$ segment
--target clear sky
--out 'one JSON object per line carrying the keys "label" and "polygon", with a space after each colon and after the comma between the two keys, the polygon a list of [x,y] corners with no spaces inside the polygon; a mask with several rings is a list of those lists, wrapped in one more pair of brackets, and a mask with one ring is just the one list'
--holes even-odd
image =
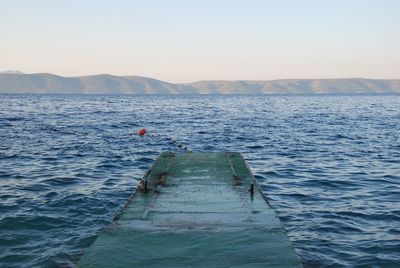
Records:
{"label": "clear sky", "polygon": [[400,0],[186,0],[108,0],[0,0],[0,70],[19,70],[27,73],[46,72],[69,76],[105,73],[120,75],[142,75],[172,82],[188,82],[200,80],[264,80],[288,78],[334,78],[339,77],[400,78]]}

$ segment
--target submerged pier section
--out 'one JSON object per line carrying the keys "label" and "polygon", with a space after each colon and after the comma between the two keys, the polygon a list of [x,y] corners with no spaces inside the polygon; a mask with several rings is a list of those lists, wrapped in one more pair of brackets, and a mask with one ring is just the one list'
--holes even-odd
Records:
{"label": "submerged pier section", "polygon": [[188,153],[184,154],[162,153],[153,166],[146,174],[137,190],[123,211],[108,228],[101,233],[90,248],[86,249],[85,253],[78,264],[79,267],[301,267],[301,263],[293,248],[274,211],[267,203],[243,158],[239,153]]}

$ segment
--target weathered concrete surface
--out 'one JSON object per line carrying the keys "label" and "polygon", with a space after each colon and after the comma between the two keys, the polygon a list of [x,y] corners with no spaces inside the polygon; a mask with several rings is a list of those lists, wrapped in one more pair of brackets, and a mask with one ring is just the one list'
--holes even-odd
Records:
{"label": "weathered concrete surface", "polygon": [[91,247],[87,249],[79,263],[79,267],[301,267],[300,261],[292,247],[274,211],[265,201],[256,184],[253,195],[249,190],[255,181],[240,154],[236,153],[195,153],[181,154],[163,153],[144,178],[148,183],[146,192],[136,191],[126,208],[113,224],[101,233]]}

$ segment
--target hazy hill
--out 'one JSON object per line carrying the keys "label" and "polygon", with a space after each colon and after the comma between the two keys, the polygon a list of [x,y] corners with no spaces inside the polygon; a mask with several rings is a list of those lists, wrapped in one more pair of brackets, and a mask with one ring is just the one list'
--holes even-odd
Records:
{"label": "hazy hill", "polygon": [[179,84],[170,83],[150,78],[135,76],[114,76],[105,74],[88,76],[74,77],[64,77],[52,74],[41,73],[35,74],[24,74],[16,71],[0,73],[0,93],[55,93],[74,94],[78,93],[89,94],[304,94],[345,93],[400,93],[400,80],[377,80],[357,78],[345,79],[293,79],[262,81],[202,81],[193,83]]}
{"label": "hazy hill", "polygon": [[190,84],[197,89],[199,93],[205,93],[209,94],[216,93],[243,94],[295,94],[340,93],[400,93],[400,80],[377,80],[358,78],[351,78],[349,79],[292,79],[265,81],[203,81]]}

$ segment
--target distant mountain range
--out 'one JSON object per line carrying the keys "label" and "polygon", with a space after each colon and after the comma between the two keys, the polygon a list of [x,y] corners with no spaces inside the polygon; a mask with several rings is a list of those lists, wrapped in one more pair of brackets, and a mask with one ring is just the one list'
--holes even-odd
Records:
{"label": "distant mountain range", "polygon": [[350,93],[400,93],[400,79],[383,80],[358,78],[338,79],[290,79],[263,81],[203,81],[191,83],[170,83],[150,78],[135,76],[115,76],[106,74],[75,77],[64,77],[52,74],[43,73],[31,74],[26,74],[16,71],[0,72],[0,93],[27,93],[50,94],[327,94]]}

